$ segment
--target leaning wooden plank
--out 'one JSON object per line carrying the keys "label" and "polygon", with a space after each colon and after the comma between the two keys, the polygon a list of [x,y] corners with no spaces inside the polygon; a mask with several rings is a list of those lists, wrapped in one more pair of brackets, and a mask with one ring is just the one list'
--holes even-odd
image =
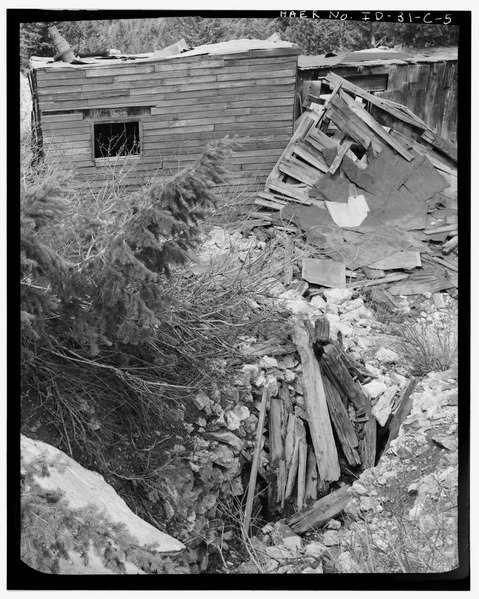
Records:
{"label": "leaning wooden plank", "polygon": [[454,236],[445,243],[442,247],[442,252],[444,255],[448,255],[450,253],[455,249],[458,247],[458,235]]}
{"label": "leaning wooden plank", "polygon": [[435,149],[444,154],[450,158],[455,162],[457,162],[457,148],[450,142],[434,132],[429,129],[423,133],[421,137],[426,141],[432,145]]}
{"label": "leaning wooden plank", "polygon": [[403,147],[401,143],[400,143],[386,132],[383,128],[371,115],[346,93],[340,93],[340,96],[346,103],[351,110],[364,122],[382,139],[391,147],[406,159],[410,161],[415,157]]}
{"label": "leaning wooden plank", "polygon": [[395,106],[387,100],[373,95],[352,83],[344,79],[333,73],[328,73],[326,80],[332,85],[337,85],[338,81],[342,81],[342,89],[349,91],[389,113],[399,119],[423,130],[427,127],[423,121],[408,111],[404,111]]}
{"label": "leaning wooden plank", "polygon": [[308,189],[306,185],[291,185],[278,180],[268,178],[266,185],[266,187],[272,190],[277,191],[284,195],[289,199],[296,202],[307,205],[311,205],[313,203],[311,198],[307,194]]}
{"label": "leaning wooden plank", "polygon": [[356,416],[360,417],[365,414],[365,409],[366,397],[360,385],[354,381],[345,364],[338,349],[332,343],[324,347],[323,352],[320,358],[321,369],[325,371],[330,381],[340,393],[342,397],[346,397],[353,405],[356,412]]}
{"label": "leaning wooden plank", "polygon": [[312,347],[312,336],[305,323],[297,319],[294,323],[293,337],[299,352],[302,364],[304,397],[307,411],[310,431],[317,462],[320,479],[331,482],[338,480],[340,473],[340,467],[325,395],[320,369]]}
{"label": "leaning wooden plank", "polygon": [[284,503],[284,489],[285,483],[283,473],[285,469],[280,467],[281,461],[284,465],[284,447],[282,431],[282,423],[285,413],[285,409],[282,400],[278,398],[272,398],[270,406],[269,419],[270,460],[271,481],[268,490],[269,513],[273,513],[278,503]]}
{"label": "leaning wooden plank", "polygon": [[306,441],[306,437],[303,426],[303,434],[299,442],[298,472],[297,493],[297,504],[298,510],[302,509],[305,503],[306,487],[307,458],[308,456],[308,446]]}
{"label": "leaning wooden plank", "polygon": [[361,458],[361,464],[364,469],[372,468],[376,465],[377,426],[375,418],[372,416],[371,405],[371,401],[367,397],[364,403],[365,407],[367,420],[364,424],[363,429],[363,433],[364,433],[359,446]]}
{"label": "leaning wooden plank", "polygon": [[292,156],[284,156],[279,162],[277,166],[281,172],[294,178],[308,186],[311,187],[320,179],[323,173],[317,170],[311,166],[300,161]]}
{"label": "leaning wooden plank", "polygon": [[292,464],[294,452],[295,442],[296,418],[296,414],[290,412],[287,426],[287,430],[285,440],[285,453],[286,467],[289,472]]}
{"label": "leaning wooden plank", "polygon": [[338,391],[325,375],[323,380],[329,412],[335,430],[348,463],[352,466],[360,465],[360,459],[357,450],[359,442],[355,431]]}
{"label": "leaning wooden plank", "polygon": [[348,492],[349,486],[343,486],[315,502],[310,508],[300,513],[295,514],[286,521],[286,524],[291,527],[294,532],[298,534],[302,534],[313,528],[319,528],[324,525],[327,521],[341,514],[351,498]]}
{"label": "leaning wooden plank", "polygon": [[255,445],[255,449],[251,468],[245,512],[244,523],[244,530],[246,535],[249,535],[253,503],[255,495],[256,483],[263,433],[263,429],[265,418],[266,410],[269,394],[269,389],[266,385],[263,390],[263,391],[259,416],[257,426]]}
{"label": "leaning wooden plank", "polygon": [[389,448],[393,440],[397,437],[400,427],[411,411],[413,403],[412,394],[416,386],[417,380],[412,376],[401,398],[399,406],[391,420],[389,426],[389,436],[384,451],[386,452]]}
{"label": "leaning wooden plank", "polygon": [[267,185],[270,186],[270,181],[280,180],[281,176],[281,172],[278,165],[285,156],[291,156],[293,148],[297,140],[303,139],[314,124],[318,121],[319,117],[316,113],[312,112],[310,113],[304,113],[304,117],[292,137],[282,154],[277,164],[273,169],[267,180]]}
{"label": "leaning wooden plank", "polygon": [[328,112],[328,118],[339,128],[346,133],[364,148],[366,149],[372,145],[374,152],[379,153],[384,146],[383,141],[359,119],[355,118],[353,113],[342,99],[338,97],[331,107]]}
{"label": "leaning wooden plank", "polygon": [[254,204],[275,210],[280,210],[284,207],[285,203],[274,202],[272,201],[258,197],[254,199]]}
{"label": "leaning wooden plank", "polygon": [[317,468],[314,450],[310,445],[308,451],[307,471],[306,478],[306,500],[310,500],[317,501],[317,486],[318,481]]}
{"label": "leaning wooden plank", "polygon": [[299,141],[294,148],[294,155],[300,157],[309,164],[317,169],[322,173],[326,173],[328,171],[328,167],[325,162],[321,154],[314,150],[314,149],[310,144],[305,141]]}
{"label": "leaning wooden plank", "polygon": [[299,455],[300,439],[296,436],[293,453],[291,465],[288,472],[288,476],[286,488],[284,498],[288,499],[291,495],[296,481],[299,461]]}
{"label": "leaning wooden plank", "polygon": [[340,165],[344,156],[349,150],[354,140],[349,139],[345,139],[340,145],[337,152],[336,156],[330,166],[329,171],[330,173],[334,174]]}

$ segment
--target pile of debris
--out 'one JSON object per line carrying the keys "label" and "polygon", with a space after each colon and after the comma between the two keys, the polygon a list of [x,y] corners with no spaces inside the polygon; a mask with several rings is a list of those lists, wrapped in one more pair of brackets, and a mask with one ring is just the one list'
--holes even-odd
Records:
{"label": "pile of debris", "polygon": [[[268,227],[305,236],[308,244],[316,248],[326,260],[309,259],[303,262],[303,279],[314,285],[343,288],[382,287],[393,304],[394,296],[445,291],[457,297],[457,258],[458,236],[457,205],[457,153],[452,144],[439,137],[406,107],[373,95],[330,72],[323,81],[310,86],[307,109],[302,115],[292,138],[267,180],[264,192],[259,192],[254,202],[258,207],[251,225]],[[322,86],[329,86],[331,93],[324,95]],[[373,116],[366,108],[374,109]]]}
{"label": "pile of debris", "polygon": [[[277,301],[291,312],[291,337],[280,343],[274,337],[270,341],[249,345],[249,353],[259,359],[259,363],[243,365],[238,381],[241,386],[263,389],[262,400],[255,403],[258,413],[255,447],[259,459],[250,454],[252,465],[249,487],[251,497],[257,496],[262,486],[256,487],[256,476],[258,471],[267,490],[265,515],[267,520],[283,517],[294,532],[303,532],[323,524],[342,511],[349,499],[348,486],[364,470],[375,466],[380,453],[389,447],[408,411],[416,380],[399,375],[388,386],[378,379],[379,371],[365,367],[350,350],[361,338],[368,335],[373,316],[361,297],[353,300],[353,291],[346,289],[327,289],[307,302],[298,291],[290,290],[279,294]],[[399,356],[382,347],[382,359],[393,361]],[[249,529],[251,508],[246,505],[245,527]],[[342,339],[350,330],[352,334],[350,339]],[[356,323],[354,334],[351,326]]]}

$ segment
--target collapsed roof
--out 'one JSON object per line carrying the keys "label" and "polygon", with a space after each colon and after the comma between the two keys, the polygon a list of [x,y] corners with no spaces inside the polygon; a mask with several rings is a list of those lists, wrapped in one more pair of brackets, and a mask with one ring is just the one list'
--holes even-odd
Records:
{"label": "collapsed roof", "polygon": [[[432,292],[455,288],[457,284],[457,261],[452,252],[457,246],[457,150],[451,143],[439,137],[420,119],[404,106],[373,95],[330,72],[323,81],[333,92],[309,97],[310,106],[301,117],[293,137],[269,176],[265,188],[254,201],[261,209],[256,214],[260,223],[295,229],[304,232],[308,243],[318,248],[318,255],[327,256],[335,264],[303,263],[303,279],[311,283],[328,286],[346,286],[345,268],[357,278],[348,286],[359,287],[373,283],[364,279],[364,272],[374,280],[375,285],[395,283],[389,290],[392,295]],[[367,104],[375,110],[374,116],[366,110]]]}

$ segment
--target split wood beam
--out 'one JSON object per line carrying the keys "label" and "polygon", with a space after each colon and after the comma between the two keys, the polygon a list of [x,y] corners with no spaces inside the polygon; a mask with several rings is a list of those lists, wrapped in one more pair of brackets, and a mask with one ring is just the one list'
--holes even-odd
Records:
{"label": "split wood beam", "polygon": [[318,362],[312,346],[313,340],[312,332],[308,328],[306,322],[298,319],[294,323],[293,339],[296,344],[301,359],[303,376],[303,390],[312,442],[315,453],[319,475],[321,479],[331,482],[338,480],[340,476],[340,469],[338,456],[331,424],[323,382]]}
{"label": "split wood beam", "polygon": [[349,108],[381,138],[385,142],[392,148],[407,160],[410,161],[414,158],[414,155],[407,151],[403,146],[403,145],[386,132],[383,128],[362,106],[346,93],[340,93],[340,97],[345,101]]}
{"label": "split wood beam", "polygon": [[318,528],[322,526],[330,520],[342,513],[351,498],[348,492],[349,486],[343,486],[315,502],[310,508],[302,512],[295,514],[288,519],[285,523],[297,534],[302,534],[313,528]]}

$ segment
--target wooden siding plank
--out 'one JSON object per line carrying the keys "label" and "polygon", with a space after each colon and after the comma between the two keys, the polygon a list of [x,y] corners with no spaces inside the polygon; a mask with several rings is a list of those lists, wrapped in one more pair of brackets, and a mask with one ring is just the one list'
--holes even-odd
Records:
{"label": "wooden siding plank", "polygon": [[77,121],[83,121],[83,114],[79,112],[77,113],[62,115],[45,115],[42,119],[42,124],[57,124],[65,122],[69,126]]}
{"label": "wooden siding plank", "polygon": [[294,69],[290,70],[274,70],[270,72],[262,72],[260,76],[257,72],[239,73],[232,73],[226,72],[223,74],[217,74],[217,81],[228,81],[239,80],[244,81],[252,79],[259,79],[263,80],[268,79],[275,79],[275,78],[279,80],[283,79],[288,80],[294,79],[296,75],[296,71]]}
{"label": "wooden siding plank", "polygon": [[155,72],[155,68],[154,64],[138,63],[130,66],[121,65],[109,67],[98,66],[94,68],[86,68],[86,78],[92,78],[109,76],[113,76],[115,77],[120,74],[125,75],[146,75]]}
{"label": "wooden siding plank", "polygon": [[88,101],[92,99],[109,98],[113,98],[130,97],[130,91],[127,87],[122,89],[114,90],[114,89],[91,91],[93,92],[83,92],[59,94],[52,95],[50,101],[55,102],[60,102],[72,100],[78,101],[78,103]]}

